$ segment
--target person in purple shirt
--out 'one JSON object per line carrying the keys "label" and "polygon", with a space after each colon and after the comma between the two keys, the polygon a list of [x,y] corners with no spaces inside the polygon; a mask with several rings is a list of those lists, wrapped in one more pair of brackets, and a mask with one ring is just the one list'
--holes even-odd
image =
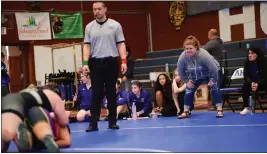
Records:
{"label": "person in purple shirt", "polygon": [[131,108],[133,103],[134,102],[136,106],[137,116],[138,117],[148,117],[150,112],[152,111],[152,105],[150,97],[149,92],[145,90],[142,88],[142,84],[138,81],[134,81],[133,83],[132,81],[132,91],[129,95],[129,103]]}
{"label": "person in purple shirt", "polygon": [[[117,79],[116,86],[117,102],[117,119],[121,119],[125,117],[128,118],[129,116],[127,104],[127,94],[125,90],[123,89],[121,89],[121,82],[118,80]],[[102,104],[104,108],[108,108],[108,104],[107,99],[108,98],[104,97]]]}
{"label": "person in purple shirt", "polygon": [[92,96],[92,92],[90,76],[86,74],[81,74],[81,79],[83,82],[83,83],[79,85],[78,90],[78,95],[76,94],[73,99],[74,102],[78,101],[79,105],[80,103],[79,112],[77,114],[77,121],[82,122],[80,121],[88,120],[91,115],[90,108],[91,108]]}
{"label": "person in purple shirt", "polygon": [[10,79],[9,74],[8,76],[7,68],[4,62],[5,62],[5,56],[3,52],[1,52],[1,95],[2,97],[10,93],[9,87]]}

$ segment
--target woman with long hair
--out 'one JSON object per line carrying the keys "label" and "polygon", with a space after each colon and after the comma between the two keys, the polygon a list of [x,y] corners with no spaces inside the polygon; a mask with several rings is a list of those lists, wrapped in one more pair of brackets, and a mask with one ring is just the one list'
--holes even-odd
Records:
{"label": "woman with long hair", "polygon": [[266,92],[267,87],[266,81],[267,83],[267,68],[264,56],[264,53],[259,49],[261,48],[249,48],[248,50],[248,54],[247,58],[244,63],[244,81],[245,81],[243,85],[243,94],[244,108],[240,113],[241,115],[245,115],[249,112],[248,108],[249,106],[249,102],[248,100],[250,95],[255,96],[256,92],[260,90],[264,90]]}
{"label": "woman with long hair", "polygon": [[162,116],[176,116],[177,114],[177,108],[175,105],[173,98],[172,87],[172,83],[170,79],[167,75],[163,73],[164,74],[160,74],[157,79],[155,84],[156,100],[156,112],[158,112],[162,114]]}

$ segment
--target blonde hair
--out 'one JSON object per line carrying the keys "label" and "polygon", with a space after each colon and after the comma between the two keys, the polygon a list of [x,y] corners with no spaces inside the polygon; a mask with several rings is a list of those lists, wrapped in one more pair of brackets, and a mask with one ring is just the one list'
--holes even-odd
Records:
{"label": "blonde hair", "polygon": [[[180,87],[185,83],[181,80],[178,84],[177,82],[177,86]],[[175,69],[173,72],[173,80],[175,77],[175,72],[179,73],[178,72],[178,69]]]}
{"label": "blonde hair", "polygon": [[175,72],[178,72],[178,69],[176,69],[173,71],[173,75],[172,77],[174,80],[175,76]]}
{"label": "blonde hair", "polygon": [[186,45],[194,45],[192,46],[196,47],[197,51],[200,47],[200,43],[196,37],[191,35],[189,36],[185,39],[185,40],[183,44],[184,49]]}

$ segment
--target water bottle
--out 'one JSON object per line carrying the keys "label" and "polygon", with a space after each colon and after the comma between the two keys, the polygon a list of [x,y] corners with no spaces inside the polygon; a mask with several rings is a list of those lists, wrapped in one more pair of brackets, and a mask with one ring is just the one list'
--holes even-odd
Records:
{"label": "water bottle", "polygon": [[165,68],[166,75],[170,78],[169,68],[168,63],[166,63]]}
{"label": "water bottle", "polygon": [[133,120],[136,120],[137,119],[136,106],[134,102],[132,105],[132,116]]}
{"label": "water bottle", "polygon": [[250,110],[250,114],[254,114],[254,106],[252,96],[249,96],[249,102]]}
{"label": "water bottle", "polygon": [[168,74],[169,70],[168,63],[166,63],[165,68],[165,72],[167,72]]}
{"label": "water bottle", "polygon": [[158,115],[157,112],[152,111],[150,115],[150,116],[152,119],[156,119]]}
{"label": "water bottle", "polygon": [[250,44],[246,44],[247,49],[249,49],[250,48]]}

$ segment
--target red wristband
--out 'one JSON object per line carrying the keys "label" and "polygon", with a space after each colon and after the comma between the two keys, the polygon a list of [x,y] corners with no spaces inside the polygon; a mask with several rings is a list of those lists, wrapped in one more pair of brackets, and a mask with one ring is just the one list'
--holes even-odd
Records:
{"label": "red wristband", "polygon": [[123,64],[127,64],[127,59],[121,59],[122,63]]}

